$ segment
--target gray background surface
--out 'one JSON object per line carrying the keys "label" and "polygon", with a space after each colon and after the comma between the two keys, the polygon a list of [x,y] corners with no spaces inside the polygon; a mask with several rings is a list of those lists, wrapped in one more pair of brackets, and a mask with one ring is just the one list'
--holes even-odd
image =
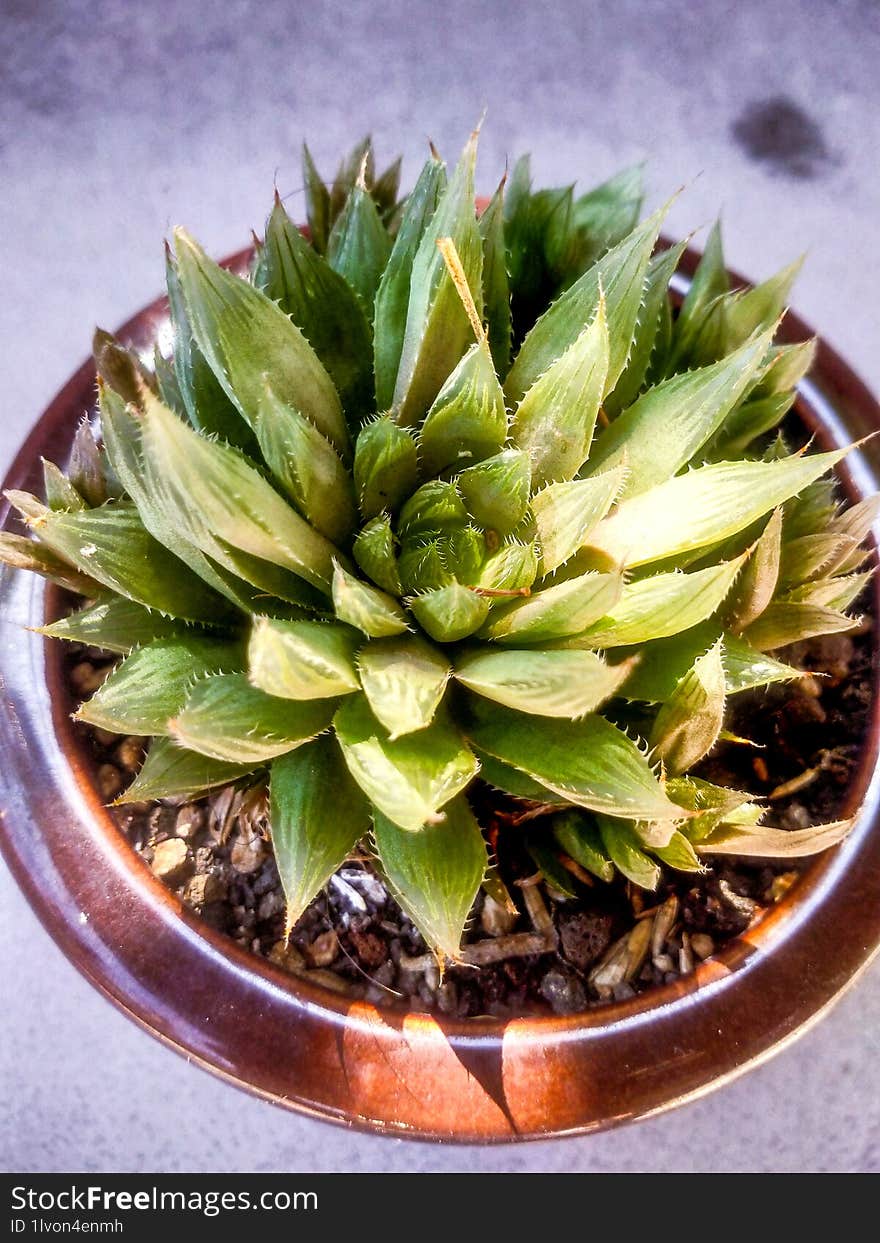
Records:
{"label": "gray background surface", "polygon": [[[114,327],[159,291],[162,280],[161,236],[183,222],[217,255],[240,247],[269,208],[273,176],[295,215],[302,201],[297,151],[303,135],[328,174],[339,150],[371,128],[382,156],[404,151],[406,176],[415,174],[429,135],[451,159],[486,104],[480,182],[492,190],[507,157],[530,148],[540,181],[599,180],[627,161],[646,156],[653,202],[685,183],[670,227],[684,232],[707,223],[723,206],[730,263],[758,278],[809,249],[794,305],[880,389],[877,320],[880,117],[880,8],[873,0],[673,3],[497,2],[279,3],[135,3],[71,0],[2,0],[0,7],[0,228],[3,238],[1,474],[39,411],[86,354],[93,323]],[[762,1069],[679,1111],[605,1136],[492,1150],[441,1148],[358,1135],[277,1111],[207,1076],[146,1037],[89,988],[44,934],[6,873],[0,869],[0,1167],[22,1171],[625,1170],[880,1170],[880,970],[875,966],[822,1024]]]}

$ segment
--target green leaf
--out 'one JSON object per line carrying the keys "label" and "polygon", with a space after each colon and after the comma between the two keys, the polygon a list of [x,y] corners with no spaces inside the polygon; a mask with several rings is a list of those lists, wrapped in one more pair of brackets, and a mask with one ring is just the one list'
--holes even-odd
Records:
{"label": "green leaf", "polygon": [[750,398],[731,413],[713,442],[706,455],[716,461],[740,457],[756,439],[777,428],[794,403],[795,393],[782,393],[756,400]]}
{"label": "green leaf", "polygon": [[374,816],[374,839],[381,866],[398,902],[439,957],[458,960],[462,933],[487,867],[486,847],[479,827],[465,799],[460,797],[447,805],[443,823],[429,825],[417,834],[408,834],[380,812]]}
{"label": "green leaf", "polygon": [[866,539],[880,516],[880,495],[874,493],[861,501],[838,512],[831,521],[830,526],[835,533],[850,538],[859,544]]}
{"label": "green leaf", "polygon": [[772,600],[778,582],[782,542],[782,510],[778,509],[773,512],[755,545],[736,587],[728,609],[728,623],[734,632],[741,632],[762,613]]}
{"label": "green leaf", "polygon": [[406,501],[401,510],[398,522],[398,533],[405,540],[421,539],[442,533],[451,533],[467,525],[467,512],[454,483],[440,480],[432,480],[422,486]]}
{"label": "green leaf", "polygon": [[639,313],[634,331],[630,353],[613,393],[606,399],[605,412],[612,418],[633,403],[648,379],[652,360],[659,364],[664,345],[663,333],[669,308],[668,291],[669,284],[688,242],[683,241],[654,256],[649,265]]}
{"label": "green leaf", "polygon": [[[622,503],[613,514],[601,522],[590,537],[589,546],[622,564],[637,566],[702,547],[729,538],[804,489],[839,462],[849,449],[805,456],[795,455],[776,461],[741,461],[704,466],[664,482]],[[681,514],[687,514],[688,522],[681,522]]]}
{"label": "green leaf", "polygon": [[384,221],[388,223],[389,218],[393,218],[398,205],[402,165],[402,157],[397,157],[373,182],[369,187],[371,195]]}
{"label": "green leaf", "polygon": [[767,353],[762,378],[752,391],[752,398],[758,398],[785,393],[794,388],[810,370],[815,358],[818,341],[814,338],[803,342],[773,346]]}
{"label": "green leaf", "polygon": [[378,586],[393,595],[398,596],[403,592],[397,562],[394,537],[390,520],[387,515],[380,515],[368,522],[356,536],[353,547],[354,560],[362,571]]}
{"label": "green leaf", "polygon": [[678,375],[647,391],[600,434],[590,456],[591,471],[625,465],[627,473],[622,496],[632,497],[670,478],[689,462],[715,433],[751,383],[759,368],[772,336],[772,329],[715,364]]}
{"label": "green leaf", "polygon": [[168,734],[168,721],[181,709],[194,680],[213,674],[240,669],[244,661],[240,644],[195,636],[179,636],[173,639],[158,640],[135,650],[112,671],[101,687],[77,712],[76,719],[115,733],[141,735]]}
{"label": "green leaf", "polygon": [[361,178],[367,186],[372,184],[375,169],[374,156],[371,136],[367,135],[351,149],[349,153],[341,160],[332,184],[330,194],[330,221],[331,227],[342,211],[349,196],[357,181]]}
{"label": "green leaf", "polygon": [[624,586],[619,600],[606,614],[572,640],[577,645],[597,649],[641,644],[687,630],[711,616],[722,604],[746,558],[742,557],[690,573],[677,572],[654,575]]}
{"label": "green leaf", "polygon": [[374,202],[363,183],[359,182],[352,189],[340,214],[333,225],[328,241],[327,258],[330,266],[345,279],[356,294],[368,319],[372,321],[375,298],[381,276],[391,251],[391,240],[382,222]]}
{"label": "green leaf", "polygon": [[723,721],[726,688],[721,639],[696,660],[691,668],[678,683],[673,693],[662,705],[651,730],[649,741],[657,758],[661,759],[670,775],[679,775],[698,763],[716,743]]}
{"label": "green leaf", "polygon": [[[744,792],[717,786],[699,778],[691,777],[671,778],[667,784],[667,792],[672,799],[688,810],[695,813],[686,823],[686,835],[690,842],[698,842],[708,835],[722,822],[727,823],[734,819],[740,820],[746,815],[754,814],[756,805],[750,801],[752,796]],[[763,814],[763,809],[758,808],[758,813]]]}
{"label": "green leaf", "polygon": [[263,455],[276,482],[282,487],[312,528],[337,545],[347,544],[357,523],[357,513],[351,476],[334,448],[309,420],[280,401],[267,383],[257,430]]}
{"label": "green leaf", "polygon": [[355,293],[343,275],[338,274],[307,241],[277,199],[267,224],[264,251],[265,292],[301,330],[334,383],[350,426],[355,428],[370,408],[372,397],[372,341],[367,319]]}
{"label": "green leaf", "polygon": [[366,521],[384,512],[395,512],[416,487],[418,476],[418,455],[415,440],[408,430],[399,426],[386,414],[367,424],[361,431],[356,442],[353,472],[355,487],[362,515]]}
{"label": "green leaf", "polygon": [[580,237],[584,261],[593,262],[611,247],[619,243],[636,227],[644,198],[643,183],[643,164],[638,164],[622,170],[609,179],[577,198],[572,204],[571,217],[572,230]]}
{"label": "green leaf", "polygon": [[575,861],[599,879],[607,883],[613,880],[615,873],[615,868],[604,848],[598,828],[580,811],[570,810],[554,816],[552,823],[554,836],[560,848]]}
{"label": "green leaf", "polygon": [[210,676],[196,683],[188,693],[182,708],[168,721],[168,731],[185,747],[218,760],[236,763],[260,763],[289,751],[315,737],[330,726],[336,701],[320,700],[297,702],[267,694],[251,685],[245,673]]}
{"label": "green leaf", "polygon": [[410,595],[426,593],[440,587],[447,586],[454,582],[454,578],[447,568],[445,555],[444,540],[438,537],[428,538],[423,542],[416,537],[404,547],[398,562],[401,581],[404,591]]}
{"label": "green leaf", "polygon": [[213,559],[238,572],[225,553],[227,546],[292,572],[321,591],[327,591],[332,578],[333,560],[340,555],[332,543],[303,520],[278,494],[261,474],[234,450],[197,434],[158,401],[148,401],[141,426],[145,482],[154,503],[187,540]]}
{"label": "green leaf", "polygon": [[476,651],[463,657],[456,663],[455,677],[472,691],[498,703],[522,712],[542,716],[571,719],[586,715],[614,694],[628,676],[631,665],[608,666],[591,651],[565,651],[507,650],[502,651]]}
{"label": "green leaf", "polygon": [[422,729],[430,724],[444,695],[451,672],[448,662],[438,650],[418,636],[407,636],[400,638],[377,639],[367,643],[360,651],[358,662],[361,684],[372,711],[388,732],[390,741]]}
{"label": "green leaf", "polygon": [[489,343],[496,372],[503,379],[510,367],[512,340],[512,328],[510,294],[504,227],[504,180],[480,217],[479,227],[483,248],[483,298]]}
{"label": "green leaf", "polygon": [[316,250],[322,254],[326,251],[330,228],[330,198],[328,189],[318,173],[307,145],[303,144],[302,158],[303,166],[303,177],[305,188],[307,218],[311,240]]}
{"label": "green leaf", "polygon": [[38,542],[6,531],[0,531],[0,562],[14,569],[25,570],[36,573],[57,583],[66,589],[88,597],[94,597],[100,593],[102,585],[91,577],[79,572],[62,559]]}
{"label": "green leaf", "polygon": [[811,604],[786,601],[775,601],[744,632],[743,637],[754,647],[760,650],[773,650],[804,639],[820,635],[844,632],[853,628],[857,620],[829,608]]}
{"label": "green leaf", "polygon": [[96,370],[105,383],[123,396],[126,402],[139,405],[143,388],[153,386],[154,380],[134,351],[125,348],[115,336],[98,327],[93,336],[92,347]]}
{"label": "green leaf", "polygon": [[730,285],[724,258],[720,221],[716,221],[708,236],[705,248],[675,323],[675,349],[672,364],[679,369],[683,360],[690,359],[700,333],[704,331],[710,308],[728,293]]}
{"label": "green leaf", "polygon": [[803,256],[761,284],[744,292],[738,291],[728,297],[724,306],[724,325],[725,349],[730,350],[742,344],[756,331],[763,330],[779,319],[787,305],[792,286],[803,264]]}
{"label": "green leaf", "polygon": [[237,581],[229,574],[224,574],[190,540],[186,539],[148,487],[143,469],[140,420],[127,410],[119,396],[99,384],[99,397],[103,438],[108,457],[126,492],[134,502],[144,525],[154,538],[172,552],[201,579],[242,609],[249,610],[251,593],[246,583]]}
{"label": "green leaf", "polygon": [[480,780],[515,797],[550,807],[570,807],[571,803],[567,798],[553,792],[518,769],[506,764],[475,747],[474,751],[480,763]]}
{"label": "green leaf", "polygon": [[[698,657],[719,639],[720,626],[711,620],[666,639],[647,643],[629,650],[628,654],[639,654],[639,662],[627,680],[623,693],[628,699],[662,703],[672,694],[677,683]],[[726,632],[723,637],[726,689],[729,694],[803,676],[800,671],[761,653],[740,637]]]}
{"label": "green leaf", "polygon": [[313,621],[286,621],[262,617],[255,620],[248,647],[248,671],[252,684],[267,694],[295,700],[324,699],[349,694],[361,688],[354,659],[362,641],[361,636],[347,627],[329,623]]}
{"label": "green leaf", "polygon": [[466,349],[473,334],[469,319],[437,243],[441,239],[450,237],[458,253],[478,314],[482,313],[482,244],[475,213],[473,184],[477,137],[474,133],[468,143],[450,182],[421,238],[413,262],[406,321],[392,403],[399,420],[404,427],[417,423],[431,404]]}
{"label": "green leaf", "polygon": [[661,878],[661,868],[643,851],[641,839],[632,826],[623,820],[610,818],[599,814],[596,818],[604,850],[618,870],[629,880],[641,888],[651,891],[656,890]]}
{"label": "green leaf", "polygon": [[626,475],[626,467],[622,465],[604,473],[585,479],[548,485],[532,498],[531,511],[536,524],[538,544],[541,551],[539,572],[543,577],[562,565],[582,546],[595,525],[605,516],[620,492]]}
{"label": "green leaf", "polygon": [[178,271],[195,340],[225,392],[255,432],[258,428],[266,375],[270,376],[277,399],[309,419],[342,455],[348,452],[349,437],[336,388],[305,337],[277,305],[246,281],[217,266],[183,230],[175,230]]}
{"label": "green leaf", "polygon": [[133,649],[160,639],[176,637],[184,630],[183,624],[175,619],[165,617],[121,596],[113,596],[39,629],[39,633],[46,636],[85,644],[120,654],[127,654]]}
{"label": "green leaf", "polygon": [[469,525],[459,530],[452,531],[441,537],[441,544],[446,564],[450,574],[460,581],[472,586],[480,585],[486,562],[487,542],[482,531],[475,527]]}
{"label": "green leaf", "polygon": [[549,368],[580,337],[584,325],[593,321],[604,293],[610,350],[604,393],[612,391],[625,365],[641,302],[643,286],[651,255],[666,208],[662,208],[601,258],[543,314],[526,338],[505,383],[505,391],[510,402],[519,402]]}
{"label": "green leaf", "polygon": [[477,749],[519,769],[544,786],[580,806],[614,815],[661,821],[680,818],[682,810],[668,799],[640,748],[628,736],[600,716],[589,716],[578,722],[543,719],[511,711],[474,696],[470,703],[472,717],[464,731]]}
{"label": "green leaf", "polygon": [[[172,332],[172,351],[174,376],[185,413],[193,427],[210,435],[215,436],[259,460],[259,447],[255,436],[224,389],[195,340],[178,272],[170,248],[166,248],[166,281]],[[116,385],[110,382],[109,387],[116,390]],[[122,393],[123,400],[132,400]]]}
{"label": "green leaf", "polygon": [[88,419],[84,418],[77,427],[67,467],[67,476],[71,485],[83,498],[88,506],[93,508],[101,506],[108,498],[108,493],[103,460]]}
{"label": "green leaf", "polygon": [[85,501],[63,473],[54,463],[44,458],[42,460],[44,492],[46,503],[50,509],[58,511],[73,510],[81,510],[87,508]]}
{"label": "green leaf", "polygon": [[577,898],[579,893],[572,875],[561,861],[553,839],[548,832],[546,826],[539,825],[528,828],[524,836],[524,843],[527,852],[535,866],[540,872],[547,885],[567,898]]}
{"label": "green leaf", "polygon": [[449,801],[466,788],[479,768],[477,761],[451,722],[442,713],[426,728],[393,740],[373,715],[364,696],[354,696],[343,702],[334,719],[335,729],[350,772],[375,807],[401,828],[414,832],[439,821],[439,812]]}
{"label": "green leaf", "polygon": [[413,190],[408,197],[396,239],[379,285],[375,306],[374,345],[377,408],[381,411],[391,407],[406,327],[413,263],[422,237],[435,212],[445,184],[445,169],[439,158],[433,157],[424,166]]}
{"label": "green leaf", "polygon": [[[610,348],[605,303],[600,297],[593,320],[536,378],[518,404],[512,420],[511,435],[514,444],[530,456],[533,488],[549,482],[573,478],[588,457],[598,411],[605,390]],[[510,397],[510,384],[526,346],[524,346],[508,378],[507,389]]]}
{"label": "green leaf", "polygon": [[528,454],[518,449],[508,449],[462,471],[456,479],[457,488],[473,521],[486,530],[493,530],[500,536],[508,535],[519,525],[526,511],[531,487],[531,468]]}
{"label": "green leaf", "polygon": [[349,774],[336,741],[329,737],[321,737],[277,759],[271,765],[270,781],[272,845],[286,902],[286,931],[287,935],[313,899],[370,828],[370,809],[362,793]]}
{"label": "green leaf", "polygon": [[446,468],[491,458],[502,450],[507,434],[507,418],[502,390],[496,375],[488,340],[484,339],[468,350],[443,385],[427,415],[419,435],[419,455],[423,475],[433,477]]}
{"label": "green leaf", "polygon": [[438,642],[449,643],[456,642],[475,632],[483,623],[488,616],[490,605],[488,600],[469,588],[457,583],[452,583],[410,598],[407,604],[419,624],[431,638]]}
{"label": "green leaf", "polygon": [[183,748],[170,738],[156,737],[152,742],[144,764],[134,781],[123,794],[115,800],[115,805],[175,798],[192,799],[215,787],[230,784],[254,772],[254,764],[235,764],[217,761]]}
{"label": "green leaf", "polygon": [[481,632],[482,637],[505,644],[541,643],[581,633],[610,612],[621,593],[622,579],[621,574],[590,572],[543,589],[530,597],[495,609]]}
{"label": "green leaf", "polygon": [[406,616],[395,599],[384,592],[356,578],[337,563],[334,570],[332,585],[333,606],[337,617],[372,637],[379,638],[400,634],[409,629]]}
{"label": "green leaf", "polygon": [[705,839],[699,842],[697,848],[702,854],[731,855],[773,859],[805,857],[819,853],[837,844],[845,838],[853,827],[854,820],[844,820],[796,830],[781,829],[764,826],[745,826],[721,825]]}
{"label": "green leaf", "polygon": [[863,573],[821,579],[813,583],[805,584],[786,593],[783,600],[787,602],[796,602],[826,607],[838,612],[846,610],[860,594],[873,577],[874,571],[870,570]]}
{"label": "green leaf", "polygon": [[652,853],[667,866],[679,871],[701,873],[706,870],[690,840],[682,832],[676,830],[666,846],[658,846],[652,847]]}
{"label": "green leaf", "polygon": [[511,540],[485,559],[480,569],[476,586],[477,590],[488,593],[519,593],[526,596],[538,573],[538,559],[534,544],[521,544]]}
{"label": "green leaf", "polygon": [[199,580],[187,574],[185,567],[146,531],[135,509],[128,505],[109,503],[97,509],[64,512],[47,510],[28,521],[38,538],[51,552],[112,591],[145,606],[181,619],[196,621],[216,621],[223,611],[219,599]]}
{"label": "green leaf", "polygon": [[849,537],[833,531],[824,531],[790,540],[783,540],[781,551],[781,562],[779,570],[779,584],[781,589],[789,588],[832,572],[835,567],[857,548],[856,542]]}

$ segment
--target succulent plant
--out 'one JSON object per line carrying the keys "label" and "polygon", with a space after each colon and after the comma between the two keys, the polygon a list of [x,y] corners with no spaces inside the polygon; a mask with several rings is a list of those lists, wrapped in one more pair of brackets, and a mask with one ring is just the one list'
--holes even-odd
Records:
{"label": "succulent plant", "polygon": [[292,924],[359,841],[367,839],[391,888],[437,954],[454,958],[479,885],[498,886],[467,792],[476,778],[554,813],[532,850],[547,878],[564,887],[570,860],[606,881],[618,871],[649,890],[666,867],[698,872],[707,853],[798,854],[823,849],[846,833],[842,822],[794,832],[764,827],[756,799],[691,775],[722,734],[729,696],[799,674],[771,652],[797,639],[852,627],[847,610],[866,582],[862,542],[878,509],[873,500],[842,510],[827,475],[845,452],[791,452],[777,430],[812,359],[814,344],[772,344],[797,265],[749,291],[730,288],[717,226],[678,312],[669,288],[685,244],[657,248],[664,208],[640,223],[641,170],[629,170],[578,198],[571,188],[532,191],[527,161],[520,161],[480,215],[474,207],[475,135],[449,178],[433,151],[410,194],[398,203],[399,163],[375,178],[369,141],[354,150],[328,189],[305,150],[308,234],[294,225],[277,197],[247,276],[218,267],[183,230],[167,260],[172,349],[147,361],[98,332],[99,427],[80,426],[66,471],[45,463],[45,499],[11,494],[33,537],[3,535],[0,555],[89,599],[43,633],[120,653],[121,662],[76,716],[105,730],[152,737],[149,756],[121,802],[195,796],[221,784],[269,782],[273,844]]}

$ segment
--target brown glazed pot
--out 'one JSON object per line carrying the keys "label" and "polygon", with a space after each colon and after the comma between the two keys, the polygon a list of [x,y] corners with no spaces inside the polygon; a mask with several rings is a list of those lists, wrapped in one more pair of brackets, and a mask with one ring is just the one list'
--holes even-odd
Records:
{"label": "brown glazed pot", "polygon": [[[160,884],[123,838],[97,795],[90,764],[70,724],[59,649],[24,628],[42,622],[54,596],[31,574],[5,572],[0,580],[0,767],[0,844],[14,875],[49,933],[81,972],[109,999],[155,1037],[221,1077],[287,1108],[332,1121],[393,1135],[473,1142],[497,1142],[590,1132],[649,1115],[696,1097],[766,1058],[815,1021],[865,967],[880,943],[880,836],[877,770],[880,696],[874,698],[870,728],[843,814],[863,811],[845,843],[817,858],[777,907],[689,976],[624,1002],[605,1005],[572,1017],[447,1022],[426,1014],[386,1012],[308,985],[244,950],[200,921]],[[831,348],[822,343],[811,379],[802,386],[797,409],[823,449],[848,443],[880,428],[880,406]],[[6,487],[40,490],[40,455],[64,462],[78,418],[93,405],[94,367],[86,362],[61,391],[30,434],[5,481]],[[853,500],[877,489],[880,444],[874,439],[846,457],[839,480]],[[166,303],[160,299],[121,328],[120,337],[139,348],[152,343],[166,319]],[[789,315],[781,336],[796,341],[810,335],[805,325]],[[244,252],[228,262],[239,269],[248,258]],[[683,270],[692,273],[697,256],[689,254]]]}

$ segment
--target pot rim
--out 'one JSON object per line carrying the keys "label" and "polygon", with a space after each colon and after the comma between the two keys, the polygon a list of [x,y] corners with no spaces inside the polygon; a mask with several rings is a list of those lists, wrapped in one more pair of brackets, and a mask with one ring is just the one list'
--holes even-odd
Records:
{"label": "pot rim", "polygon": [[[243,949],[190,912],[146,867],[103,807],[65,708],[60,655],[37,635],[17,636],[28,662],[12,640],[0,654],[0,684],[16,681],[4,667],[7,650],[44,688],[24,732],[8,713],[0,723],[4,768],[0,850],[45,928],[82,973],[117,1006],[157,1038],[228,1081],[300,1112],[397,1136],[487,1142],[583,1133],[659,1112],[702,1094],[765,1059],[814,1023],[866,967],[880,946],[880,835],[873,828],[880,812],[880,702],[876,675],[869,727],[844,813],[861,812],[847,841],[816,858],[789,893],[756,924],[689,975],[622,1002],[612,1002],[572,1016],[452,1021],[417,1012],[384,1011],[334,995]],[[253,1021],[255,1001],[269,1008],[273,1021],[258,1019],[281,1053],[280,1076],[224,1023],[225,1044],[197,1027],[212,1011],[203,987],[164,989],[169,978],[154,968],[178,961],[167,945],[152,963],[135,936],[119,937],[119,923],[106,899],[108,891],[134,901],[131,923],[169,938],[182,962],[233,990],[238,1017]],[[880,427],[880,407],[866,387],[823,340],[810,378],[799,386],[797,409],[824,448],[851,442]],[[66,447],[94,387],[94,367],[87,361],[60,391],[25,439],[3,487],[28,487],[40,454]],[[64,846],[63,827],[42,813],[41,834],[33,835],[25,769],[33,777],[41,762],[48,765],[52,789],[75,805],[98,871],[90,879]],[[836,472],[847,495],[856,498],[878,488],[880,450],[873,443],[853,451]],[[124,324],[117,335],[141,348],[155,339],[167,317],[167,300],[160,297]],[[327,1076],[324,1085],[291,1046],[310,1041]],[[790,312],[777,339],[802,341],[811,331]],[[25,604],[31,623],[44,606],[47,590],[34,581]],[[823,934],[839,951],[832,960],[815,956]],[[743,1006],[759,1008],[757,1024],[732,1018]],[[239,271],[251,256],[247,248],[224,262]],[[680,267],[690,274],[700,256],[688,250]],[[880,618],[880,582],[872,583],[876,615]],[[457,1119],[466,1100],[472,1117],[463,1126]],[[284,1054],[297,1066],[288,1082]],[[8,524],[8,505],[1,506],[0,525]],[[547,1060],[558,1064],[548,1081]]]}

